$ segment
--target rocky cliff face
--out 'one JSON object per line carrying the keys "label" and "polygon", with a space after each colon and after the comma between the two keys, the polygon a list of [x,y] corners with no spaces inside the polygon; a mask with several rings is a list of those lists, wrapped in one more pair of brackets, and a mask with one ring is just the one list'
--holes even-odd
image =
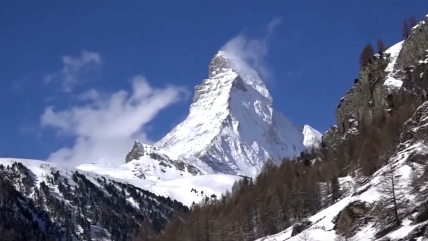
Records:
{"label": "rocky cliff face", "polygon": [[[337,124],[330,128],[322,137],[321,156],[327,160],[337,162],[344,169],[338,177],[352,181],[352,189],[341,185],[340,189],[350,191],[352,195],[343,195],[340,201],[336,202],[308,218],[305,224],[297,223],[278,234],[265,237],[259,240],[301,240],[305,235],[310,238],[320,238],[324,240],[425,240],[428,236],[428,193],[426,187],[428,176],[428,105],[427,97],[428,84],[428,16],[412,29],[411,35],[404,41],[397,43],[384,52],[376,55],[362,66],[352,88],[344,95],[336,109]],[[372,172],[364,173],[360,161],[368,161],[364,159],[369,159],[369,166],[375,166]],[[361,154],[366,147],[374,154],[361,158]],[[394,188],[394,194],[388,191]],[[388,150],[381,153],[379,149]],[[388,138],[395,140],[389,142]]]}
{"label": "rocky cliff face", "polygon": [[[274,111],[272,98],[258,73],[235,56],[221,50],[212,60],[209,67],[209,78],[204,80],[202,84],[195,87],[195,93],[188,117],[157,143],[156,147],[163,149],[177,158],[188,158],[192,156],[201,160],[209,166],[216,172],[252,176],[257,174],[269,157],[278,162],[285,157],[295,157],[305,150],[304,141],[305,136],[301,129],[293,124],[283,115]],[[313,128],[307,128],[307,144],[315,143],[319,136]]]}
{"label": "rocky cliff face", "polygon": [[[411,34],[407,40],[395,44],[383,53],[376,54],[360,68],[359,76],[354,82],[354,86],[344,95],[336,109],[336,113],[337,126],[332,127],[324,136],[322,146],[328,147],[353,138],[352,136],[357,134],[365,127],[377,124],[380,129],[382,125],[389,118],[396,118],[395,114],[400,107],[406,104],[412,103],[413,110],[427,98],[428,82],[427,72],[428,54],[428,19],[426,19],[413,28]],[[375,119],[378,123],[372,123]]]}

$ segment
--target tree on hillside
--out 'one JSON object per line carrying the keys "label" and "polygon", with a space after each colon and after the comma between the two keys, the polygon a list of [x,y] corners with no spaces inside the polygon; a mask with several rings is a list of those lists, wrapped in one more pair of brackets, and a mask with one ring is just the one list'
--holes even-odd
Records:
{"label": "tree on hillside", "polygon": [[156,238],[156,234],[152,228],[151,229],[151,225],[147,218],[145,218],[141,226],[140,231],[137,235],[135,239],[135,240],[142,241],[150,241],[155,239]]}
{"label": "tree on hillside", "polygon": [[410,29],[417,25],[418,23],[418,21],[414,15],[412,15],[408,20],[408,24],[410,28]]}
{"label": "tree on hillside", "polygon": [[404,21],[403,19],[402,32],[402,37],[405,41],[409,36],[410,35],[409,30],[408,21],[405,19]]}
{"label": "tree on hillside", "polygon": [[403,20],[402,32],[402,36],[405,41],[410,35],[411,31],[412,28],[418,24],[418,22],[415,16],[413,14],[410,18],[406,19]]}
{"label": "tree on hillside", "polygon": [[400,177],[393,166],[390,164],[385,167],[386,169],[380,179],[380,182],[377,187],[378,190],[381,194],[380,202],[378,202],[373,210],[374,210],[376,217],[376,223],[384,227],[395,226],[399,226],[401,223],[401,218],[404,207],[405,197],[404,199],[403,189],[401,184],[402,182]]}
{"label": "tree on hillside", "polygon": [[382,54],[386,49],[386,47],[383,41],[381,41],[383,40],[379,38],[377,41],[377,47],[378,53],[382,55]]}
{"label": "tree on hillside", "polygon": [[360,67],[364,65],[374,54],[374,50],[372,45],[369,42],[363,49],[360,55],[360,59],[359,61]]}

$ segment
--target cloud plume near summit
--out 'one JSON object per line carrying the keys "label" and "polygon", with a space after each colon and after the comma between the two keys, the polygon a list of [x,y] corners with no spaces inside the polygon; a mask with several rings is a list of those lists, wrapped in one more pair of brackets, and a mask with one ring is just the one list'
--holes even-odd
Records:
{"label": "cloud plume near summit", "polygon": [[271,37],[275,30],[281,23],[281,18],[274,18],[266,27],[266,32],[264,36],[257,38],[253,38],[246,35],[242,33],[229,40],[221,49],[221,50],[238,58],[249,66],[254,69],[262,76],[265,81],[273,78],[273,72],[267,65],[265,59],[268,53],[268,43]]}

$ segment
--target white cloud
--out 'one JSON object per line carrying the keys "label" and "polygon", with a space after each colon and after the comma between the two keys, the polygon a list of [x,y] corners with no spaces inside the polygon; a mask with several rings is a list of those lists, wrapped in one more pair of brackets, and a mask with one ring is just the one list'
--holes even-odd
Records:
{"label": "white cloud", "polygon": [[109,163],[115,165],[123,164],[125,161],[125,156],[132,146],[135,139],[151,143],[144,131],[144,126],[153,119],[164,108],[182,99],[187,95],[187,91],[181,87],[169,86],[162,88],[152,88],[143,76],[137,76],[132,81],[132,92],[127,92],[122,90],[112,94],[100,93],[95,90],[91,90],[85,93],[80,96],[83,101],[78,105],[68,109],[61,110],[57,110],[53,107],[46,108],[44,113],[41,117],[41,123],[43,127],[50,127],[57,131],[58,135],[67,135],[73,137],[75,143],[69,148],[63,148],[53,153],[49,156],[48,161],[61,162],[66,162],[76,165],[84,163]]}
{"label": "white cloud", "polygon": [[273,74],[266,64],[265,59],[268,52],[268,41],[278,25],[282,22],[280,18],[276,18],[266,26],[267,32],[265,36],[261,38],[251,38],[242,34],[240,34],[228,41],[221,49],[221,50],[233,55],[237,57],[243,61],[249,66],[253,68],[261,74],[264,79],[271,79]]}
{"label": "white cloud", "polygon": [[89,100],[87,101],[96,100],[100,98],[100,93],[94,89],[91,89],[78,96],[78,99],[82,101]]}
{"label": "white cloud", "polygon": [[45,83],[56,82],[60,82],[62,86],[63,90],[68,92],[72,91],[74,87],[87,77],[91,77],[91,72],[98,68],[102,61],[100,55],[96,53],[92,52],[83,51],[80,57],[63,56],[62,58],[63,66],[62,70],[56,73],[46,75],[44,79]]}

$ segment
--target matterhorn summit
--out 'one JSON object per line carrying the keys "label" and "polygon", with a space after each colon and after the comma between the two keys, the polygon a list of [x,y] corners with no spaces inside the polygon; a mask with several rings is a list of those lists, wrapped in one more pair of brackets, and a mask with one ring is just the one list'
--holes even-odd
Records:
{"label": "matterhorn summit", "polygon": [[319,138],[316,131],[309,127],[302,128],[294,125],[282,114],[274,111],[272,98],[259,74],[236,56],[227,52],[219,51],[210,62],[208,78],[195,88],[194,98],[187,118],[157,143],[155,146],[166,151],[177,158],[197,158],[212,168],[215,172],[251,176],[255,176],[269,157],[278,163],[285,157],[293,157],[298,155],[307,148],[304,144],[305,138],[304,132],[311,134],[311,144],[314,138]]}

